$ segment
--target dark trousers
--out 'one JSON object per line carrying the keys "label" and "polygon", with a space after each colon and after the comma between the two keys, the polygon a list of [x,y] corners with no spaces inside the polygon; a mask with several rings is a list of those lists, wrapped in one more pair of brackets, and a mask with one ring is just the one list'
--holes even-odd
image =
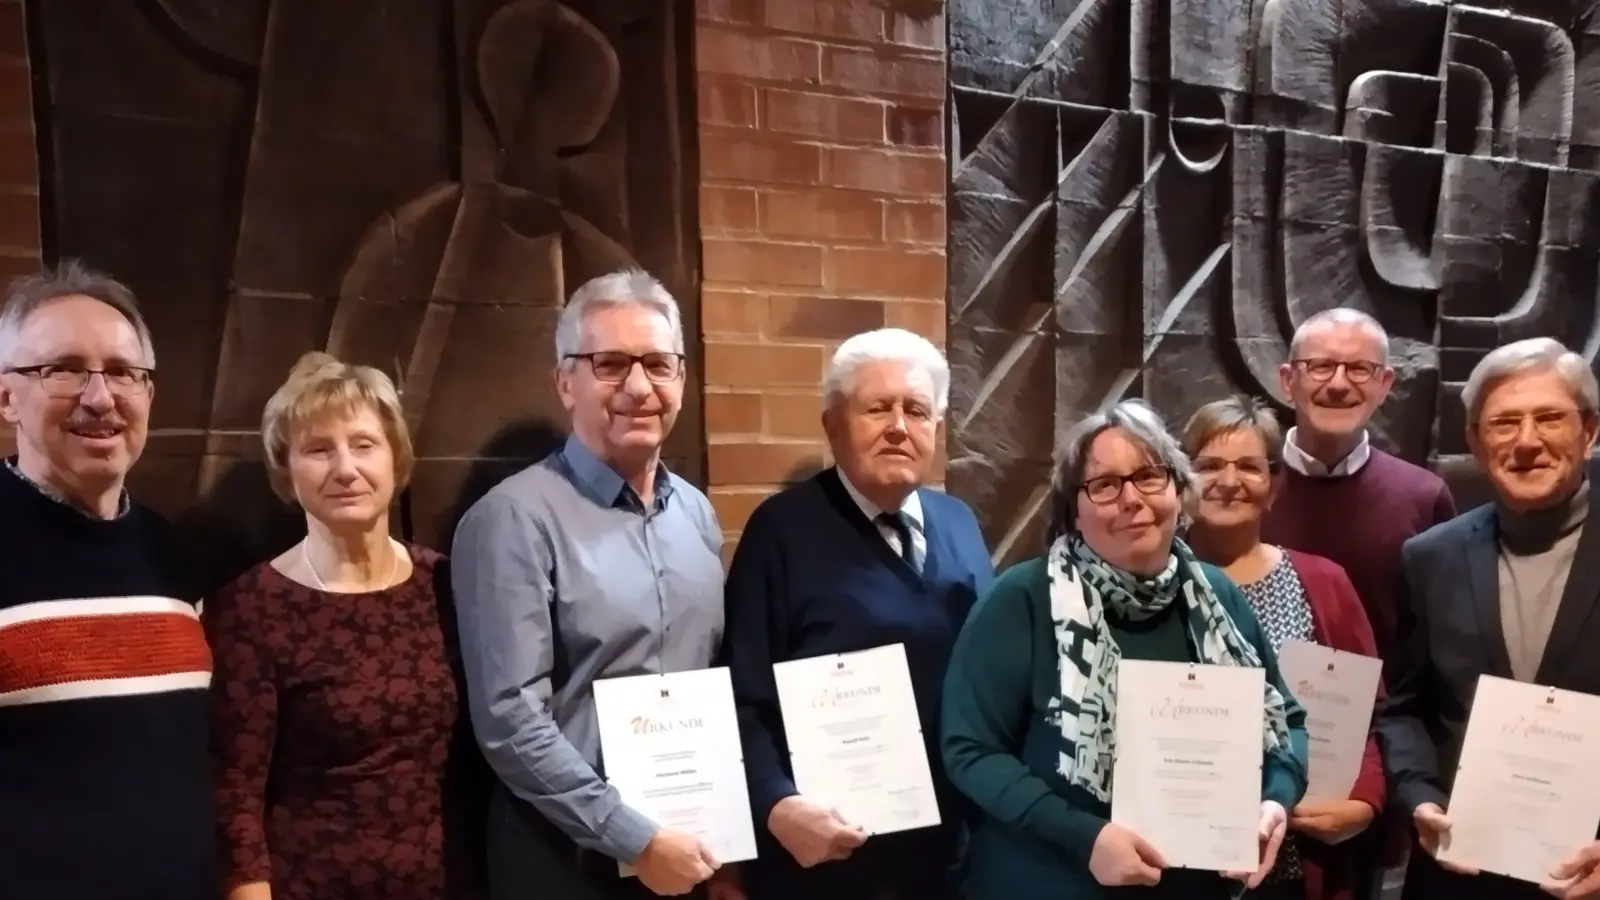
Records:
{"label": "dark trousers", "polygon": [[[487,833],[487,863],[490,900],[649,900],[657,896],[635,878],[619,876],[617,861],[594,851],[583,851],[528,805],[512,796],[501,784],[496,786],[489,802]],[[690,897],[702,896],[699,890]]]}
{"label": "dark trousers", "polygon": [[1550,895],[1544,892],[1538,885],[1489,873],[1465,876],[1445,870],[1420,848],[1413,845],[1408,863],[1402,900],[1549,900]]}

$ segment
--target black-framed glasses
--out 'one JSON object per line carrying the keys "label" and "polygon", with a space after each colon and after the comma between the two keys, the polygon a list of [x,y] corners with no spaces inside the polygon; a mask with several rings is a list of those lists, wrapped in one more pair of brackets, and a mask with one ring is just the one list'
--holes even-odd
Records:
{"label": "black-framed glasses", "polygon": [[1164,464],[1143,467],[1125,475],[1108,474],[1085,480],[1080,488],[1090,501],[1098,505],[1114,503],[1123,493],[1124,485],[1131,483],[1141,493],[1147,495],[1158,495],[1167,489],[1173,478],[1172,469]]}
{"label": "black-framed glasses", "polygon": [[1497,441],[1506,441],[1514,439],[1522,433],[1525,422],[1531,419],[1536,433],[1542,438],[1558,438],[1571,434],[1573,422],[1582,421],[1583,413],[1576,409],[1547,409],[1524,413],[1510,413],[1486,418],[1480,421],[1479,427],[1488,438]]}
{"label": "black-framed glasses", "polygon": [[67,364],[46,364],[6,368],[6,372],[36,378],[46,393],[59,398],[79,397],[87,388],[93,375],[101,375],[110,394],[121,397],[131,397],[143,395],[149,391],[154,370],[150,368],[119,365],[96,368]]}
{"label": "black-framed glasses", "polygon": [[568,354],[563,358],[571,360],[586,360],[597,380],[612,383],[626,382],[635,365],[641,366],[649,381],[659,384],[670,383],[682,376],[685,358],[683,354],[667,352],[656,352],[640,355],[629,354],[621,351],[596,351],[598,352]]}
{"label": "black-framed glasses", "polygon": [[1211,456],[1196,456],[1193,461],[1193,466],[1196,476],[1209,482],[1222,477],[1230,467],[1241,481],[1260,483],[1270,480],[1273,474],[1273,466],[1267,458],[1256,456],[1233,459]]}
{"label": "black-framed glasses", "polygon": [[1291,364],[1299,368],[1313,380],[1319,382],[1329,382],[1342,367],[1346,378],[1351,384],[1362,384],[1369,381],[1385,368],[1382,364],[1365,360],[1348,361],[1323,358],[1292,359]]}

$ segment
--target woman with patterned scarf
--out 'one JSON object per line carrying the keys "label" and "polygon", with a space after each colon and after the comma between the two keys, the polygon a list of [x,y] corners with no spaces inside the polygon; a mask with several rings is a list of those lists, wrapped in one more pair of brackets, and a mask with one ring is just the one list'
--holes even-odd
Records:
{"label": "woman with patterned scarf", "polygon": [[[949,779],[982,813],[972,835],[965,867],[967,900],[1089,900],[1127,896],[1181,900],[1228,900],[1261,883],[1275,862],[1288,814],[1304,794],[1307,752],[1304,713],[1281,679],[1274,654],[1245,598],[1220,570],[1200,562],[1177,536],[1194,493],[1190,464],[1154,410],[1132,399],[1081,422],[1067,434],[1052,483],[1054,517],[1048,554],[1016,565],[1003,574],[973,609],[954,648],[943,693],[942,752]],[[1115,742],[1117,666],[1123,658],[1258,667],[1265,669],[1260,865],[1255,871],[1224,874],[1166,867],[1158,851],[1128,829],[1108,821]]]}

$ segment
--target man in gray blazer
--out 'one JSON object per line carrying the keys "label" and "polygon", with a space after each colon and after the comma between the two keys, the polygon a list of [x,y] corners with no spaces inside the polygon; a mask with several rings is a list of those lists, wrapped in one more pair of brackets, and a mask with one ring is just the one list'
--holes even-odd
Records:
{"label": "man in gray blazer", "polygon": [[[1586,650],[1600,642],[1600,526],[1590,526],[1590,487],[1595,469],[1590,457],[1600,422],[1600,392],[1588,363],[1552,339],[1538,338],[1509,344],[1488,354],[1473,372],[1464,390],[1470,449],[1494,486],[1496,500],[1409,539],[1402,551],[1401,660],[1379,723],[1393,801],[1412,817],[1418,838],[1406,878],[1404,900],[1531,900],[1549,897],[1539,885],[1447,866],[1434,858],[1451,827],[1447,804],[1480,674],[1600,695],[1600,656]],[[1593,850],[1573,846],[1570,864],[1558,877],[1577,877],[1559,896],[1570,899],[1600,897]]]}

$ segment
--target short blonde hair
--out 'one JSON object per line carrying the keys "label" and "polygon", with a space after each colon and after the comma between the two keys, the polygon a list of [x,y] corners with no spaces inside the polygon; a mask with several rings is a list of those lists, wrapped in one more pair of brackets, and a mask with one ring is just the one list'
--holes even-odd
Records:
{"label": "short blonde hair", "polygon": [[288,457],[294,437],[312,423],[329,414],[351,415],[363,408],[371,409],[382,422],[394,458],[396,491],[406,488],[416,461],[398,390],[387,375],[373,367],[347,364],[326,353],[315,351],[304,354],[291,370],[284,384],[269,399],[263,412],[261,432],[269,478],[274,492],[288,503],[296,502],[288,471]]}
{"label": "short blonde hair", "polygon": [[1182,437],[1185,452],[1192,458],[1199,455],[1202,449],[1218,437],[1240,431],[1252,431],[1263,440],[1269,465],[1275,468],[1281,463],[1285,437],[1275,412],[1265,403],[1252,396],[1237,395],[1208,403],[1199,408],[1187,422]]}

